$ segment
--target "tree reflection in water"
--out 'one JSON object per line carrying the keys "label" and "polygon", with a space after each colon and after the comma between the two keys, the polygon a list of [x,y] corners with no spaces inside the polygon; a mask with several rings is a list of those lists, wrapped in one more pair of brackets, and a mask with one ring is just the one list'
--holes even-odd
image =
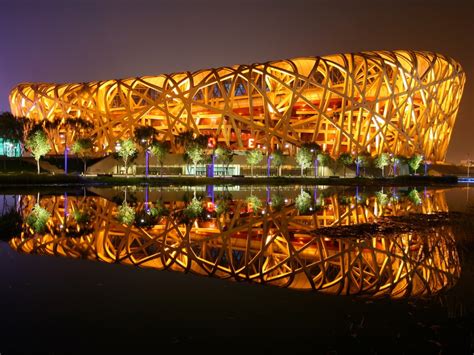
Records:
{"label": "tree reflection in water", "polygon": [[[443,191],[433,191],[413,198],[414,192],[404,195],[396,191],[385,191],[382,202],[379,193],[361,197],[358,191],[354,194],[305,190],[298,188],[297,193],[287,197],[280,192],[268,202],[254,195],[250,198],[232,199],[229,194],[218,195],[215,203],[209,198],[180,201],[172,199],[149,203],[137,202],[127,207],[134,208],[134,219],[125,224],[116,218],[120,215],[120,205],[101,197],[69,197],[66,204],[63,196],[47,196],[42,198],[41,205],[52,214],[42,232],[35,231],[24,222],[20,233],[9,241],[10,246],[19,252],[87,259],[110,263],[120,263],[161,270],[166,269],[239,281],[243,280],[301,290],[311,290],[338,295],[356,295],[372,297],[388,296],[393,298],[430,296],[452,287],[460,277],[460,263],[451,227],[442,223],[426,223],[408,228],[402,217],[408,214],[428,214],[448,212]],[[25,195],[22,199],[24,217],[35,208],[35,197]],[[65,206],[76,215],[84,215],[88,218],[68,218],[64,210]]]}

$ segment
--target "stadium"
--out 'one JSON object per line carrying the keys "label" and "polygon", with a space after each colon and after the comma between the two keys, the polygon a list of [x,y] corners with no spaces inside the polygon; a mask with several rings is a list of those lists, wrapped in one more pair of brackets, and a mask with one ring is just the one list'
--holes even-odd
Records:
{"label": "stadium", "polygon": [[[315,142],[334,158],[345,152],[377,154],[384,152],[396,155],[420,154],[434,162],[444,161],[463,90],[465,75],[460,65],[454,60],[445,56],[429,52],[400,50],[396,51],[378,51],[299,58],[247,65],[239,65],[163,75],[68,84],[26,83],[19,84],[10,92],[11,113],[38,121],[82,118],[94,126],[89,134],[95,136],[96,154],[113,152],[117,140],[133,135],[134,127],[151,125],[158,131],[158,140],[169,141],[174,152],[180,152],[176,137],[185,132],[210,136],[213,143],[225,145],[237,151],[258,148],[270,151],[279,149],[292,156],[304,142]],[[63,128],[50,135],[54,153],[63,153],[67,143],[68,128]]]}

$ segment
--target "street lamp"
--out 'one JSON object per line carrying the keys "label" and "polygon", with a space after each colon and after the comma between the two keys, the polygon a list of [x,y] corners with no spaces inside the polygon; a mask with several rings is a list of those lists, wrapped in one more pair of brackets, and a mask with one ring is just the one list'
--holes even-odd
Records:
{"label": "street lamp", "polygon": [[68,146],[66,146],[64,151],[64,155],[65,165],[64,171],[67,176],[68,173],[68,154],[69,150],[70,150]]}

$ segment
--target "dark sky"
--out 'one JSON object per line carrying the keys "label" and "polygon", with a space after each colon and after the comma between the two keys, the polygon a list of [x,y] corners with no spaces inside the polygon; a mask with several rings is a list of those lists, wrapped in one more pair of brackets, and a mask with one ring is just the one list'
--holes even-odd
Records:
{"label": "dark sky", "polygon": [[448,154],[448,160],[455,161],[466,158],[467,152],[474,159],[474,0],[312,0],[233,0],[149,0],[0,0],[0,111],[9,110],[8,93],[15,84],[26,81],[63,82],[77,82],[194,70],[225,65],[242,64],[302,56],[311,56],[368,50],[414,49],[435,51],[452,57],[461,63],[468,77],[460,110]]}

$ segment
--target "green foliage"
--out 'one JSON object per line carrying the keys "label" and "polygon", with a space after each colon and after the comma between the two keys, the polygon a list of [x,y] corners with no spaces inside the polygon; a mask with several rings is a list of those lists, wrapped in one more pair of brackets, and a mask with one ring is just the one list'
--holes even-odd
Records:
{"label": "green foliage", "polygon": [[143,149],[145,149],[151,145],[155,138],[156,132],[156,131],[153,127],[149,126],[139,126],[134,129],[134,141]]}
{"label": "green foliage", "polygon": [[194,197],[189,204],[183,211],[185,216],[191,219],[194,219],[199,217],[203,211],[202,203],[195,197]]}
{"label": "green foliage", "polygon": [[354,163],[354,159],[352,155],[351,154],[346,152],[339,155],[339,156],[337,159],[337,163],[342,165],[343,166],[344,174],[344,178],[346,175],[346,168],[352,164]]}
{"label": "green foliage", "polygon": [[234,153],[233,150],[227,147],[220,146],[216,148],[215,153],[218,162],[219,162],[227,167],[232,163],[234,157]]}
{"label": "green foliage", "polygon": [[281,150],[275,150],[271,155],[271,164],[276,167],[279,167],[284,164],[286,156],[285,156]]}
{"label": "green foliage", "polygon": [[258,164],[263,160],[263,153],[259,150],[258,150],[254,149],[256,150],[247,151],[246,154],[246,158],[247,162],[251,167],[251,174],[253,177],[253,167]]}
{"label": "green foliage", "polygon": [[76,209],[73,213],[73,217],[79,225],[83,225],[88,223],[90,219],[90,215],[83,211],[77,210]]}
{"label": "green foliage", "polygon": [[125,166],[126,174],[128,174],[128,161],[137,156],[137,149],[135,144],[132,139],[127,139],[125,140],[120,140],[118,143],[118,150],[117,154],[121,157],[123,161]]}
{"label": "green foliage", "polygon": [[420,165],[423,160],[423,156],[419,155],[420,154],[416,154],[413,156],[408,160],[408,164],[414,173],[416,173]]}
{"label": "green foliage", "polygon": [[246,154],[247,163],[252,166],[259,164],[263,159],[263,153],[259,150],[250,150],[252,151],[247,151]]}
{"label": "green foliage", "polygon": [[129,226],[132,225],[135,219],[135,210],[131,207],[124,201],[120,207],[119,205],[118,211],[117,220],[121,223]]}
{"label": "green foliage", "polygon": [[310,167],[312,163],[312,154],[309,149],[305,147],[301,147],[298,151],[296,155],[296,160],[298,164],[301,168],[301,173],[303,173],[303,169]]}
{"label": "green foliage", "polygon": [[196,166],[204,160],[206,155],[204,149],[201,145],[197,144],[191,144],[187,147],[186,154],[193,163],[195,167],[195,174],[197,174]]}
{"label": "green foliage", "polygon": [[311,206],[311,196],[308,192],[304,191],[300,191],[302,192],[296,197],[295,202],[296,209],[301,213],[303,214],[308,212]]}
{"label": "green foliage", "polygon": [[317,159],[320,165],[320,166],[325,167],[329,166],[330,162],[331,162],[331,158],[329,154],[324,152],[323,153],[319,153],[317,156]]}
{"label": "green foliage", "polygon": [[381,190],[382,191],[378,191],[375,193],[377,200],[377,201],[380,205],[385,206],[389,201],[388,195]]}
{"label": "green foliage", "polygon": [[[150,149],[149,147],[151,153],[156,157],[161,167],[163,167],[164,159],[166,155],[169,151],[169,147],[167,143],[163,143],[155,141],[151,144]],[[162,170],[161,173],[162,175]]]}
{"label": "green foliage", "polygon": [[45,230],[46,224],[51,215],[46,209],[42,207],[37,203],[33,208],[30,214],[26,217],[26,222],[34,231],[38,233],[42,233]]}
{"label": "green foliage", "polygon": [[91,152],[93,148],[93,143],[91,138],[80,138],[73,144],[72,149],[71,149],[73,153],[81,157],[85,156],[86,154]]}
{"label": "green foliage", "polygon": [[4,112],[0,114],[0,137],[21,142],[23,141],[24,131],[24,119],[19,118],[15,117],[12,113],[8,112]]}
{"label": "green foliage", "polygon": [[26,146],[31,152],[35,159],[38,160],[43,156],[48,153],[51,149],[51,147],[46,134],[42,129],[36,129],[29,134],[26,140]]}
{"label": "green foliage", "polygon": [[262,202],[258,197],[254,195],[249,195],[246,200],[247,204],[251,205],[251,207],[254,213],[256,213],[258,209],[260,209],[262,206]]}
{"label": "green foliage", "polygon": [[409,200],[416,205],[420,205],[422,202],[421,198],[417,190],[416,189],[412,189],[409,193],[408,196]]}
{"label": "green foliage", "polygon": [[37,162],[37,169],[38,175],[40,172],[40,167],[39,162],[41,157],[47,154],[51,149],[51,147],[46,134],[42,128],[38,127],[31,131],[26,140],[26,145],[27,149],[31,152]]}
{"label": "green foliage", "polygon": [[271,200],[271,205],[272,209],[276,211],[280,211],[283,208],[284,204],[284,199],[282,195],[280,194],[275,194],[277,195],[272,195]]}
{"label": "green foliage", "polygon": [[381,153],[375,158],[374,163],[376,167],[382,170],[382,176],[384,176],[384,168],[390,164],[390,156],[386,153]]}
{"label": "green foliage", "polygon": [[337,159],[338,163],[346,167],[351,165],[352,163],[353,165],[354,160],[353,156],[349,153],[341,153]]}
{"label": "green foliage", "polygon": [[357,156],[354,161],[357,165],[358,163],[360,167],[368,167],[370,164],[370,156],[366,154],[360,154],[362,155],[357,155]]}
{"label": "green foliage", "polygon": [[388,166],[390,162],[390,158],[388,154],[386,153],[382,153],[376,157],[374,161],[375,166],[380,169],[382,169],[386,166]]}

